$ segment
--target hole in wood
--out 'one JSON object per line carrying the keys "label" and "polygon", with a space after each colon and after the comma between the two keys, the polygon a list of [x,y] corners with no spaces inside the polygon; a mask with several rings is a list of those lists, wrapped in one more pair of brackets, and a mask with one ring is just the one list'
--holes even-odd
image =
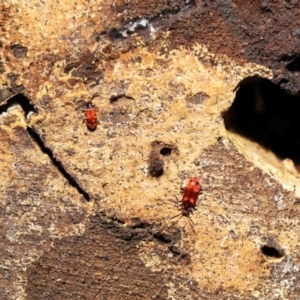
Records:
{"label": "hole in wood", "polygon": [[222,113],[226,129],[244,136],[249,139],[259,143],[264,147],[274,152],[279,158],[284,159],[288,158],[292,160],[299,171],[300,169],[300,120],[299,116],[300,106],[300,97],[290,95],[268,79],[259,77],[259,76],[248,77],[241,81],[235,89],[236,95],[233,103],[229,109]]}
{"label": "hole in wood", "polygon": [[265,245],[261,248],[262,253],[267,256],[269,257],[276,258],[280,258],[284,256],[284,252],[285,251],[281,250],[280,251],[273,247],[272,247]]}
{"label": "hole in wood", "polygon": [[175,157],[179,152],[176,146],[170,145],[160,141],[153,141],[151,144],[152,149],[149,155],[149,172],[150,176],[155,177],[159,177],[163,175],[164,174],[164,170],[165,162]]}
{"label": "hole in wood", "polygon": [[286,69],[292,72],[300,72],[300,57],[297,57],[295,58],[290,62],[286,65]]}
{"label": "hole in wood", "polygon": [[31,114],[37,111],[34,106],[35,105],[32,105],[30,101],[27,97],[22,94],[17,94],[6,100],[6,103],[5,102],[5,100],[3,101],[5,104],[4,104],[0,106],[0,114],[4,113],[2,112],[7,112],[11,107],[19,105],[23,110],[24,112],[25,117],[27,117]]}
{"label": "hole in wood", "polygon": [[172,151],[172,148],[167,147],[163,147],[160,151],[160,154],[164,156],[168,156],[171,155]]}

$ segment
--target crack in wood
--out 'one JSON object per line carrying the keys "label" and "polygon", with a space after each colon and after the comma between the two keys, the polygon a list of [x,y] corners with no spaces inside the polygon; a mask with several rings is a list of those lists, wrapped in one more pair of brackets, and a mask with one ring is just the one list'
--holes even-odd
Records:
{"label": "crack in wood", "polygon": [[90,197],[88,193],[82,188],[75,178],[70,175],[63,166],[61,162],[54,157],[53,153],[50,148],[46,147],[44,143],[39,135],[33,128],[29,127],[27,127],[27,131],[30,136],[36,143],[38,145],[42,152],[48,155],[52,163],[57,169],[64,177],[69,183],[72,186],[84,197],[86,201],[90,201]]}
{"label": "crack in wood", "polygon": [[[72,186],[84,197],[86,201],[90,201],[90,197],[88,193],[82,188],[75,178],[70,175],[63,166],[61,162],[55,158],[51,149],[46,147],[42,139],[38,133],[31,127],[27,127],[26,129],[29,135],[35,142],[38,145],[42,152],[48,155],[52,163],[56,168],[64,177],[69,183]],[[33,113],[37,111],[34,106],[27,97],[20,93],[8,99],[5,104],[0,106],[0,115],[7,112],[10,108],[17,105],[21,107],[24,112],[25,118],[27,118]]]}

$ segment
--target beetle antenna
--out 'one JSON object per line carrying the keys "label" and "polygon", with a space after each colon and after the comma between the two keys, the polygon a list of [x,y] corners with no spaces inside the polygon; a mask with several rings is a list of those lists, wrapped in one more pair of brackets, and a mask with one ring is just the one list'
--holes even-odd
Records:
{"label": "beetle antenna", "polygon": [[174,197],[176,200],[177,201],[173,200],[173,203],[178,204],[179,202],[179,201],[176,195]]}
{"label": "beetle antenna", "polygon": [[174,205],[175,201],[174,200],[168,199],[154,198],[157,202],[161,201],[163,203],[167,202],[165,201],[172,202]]}

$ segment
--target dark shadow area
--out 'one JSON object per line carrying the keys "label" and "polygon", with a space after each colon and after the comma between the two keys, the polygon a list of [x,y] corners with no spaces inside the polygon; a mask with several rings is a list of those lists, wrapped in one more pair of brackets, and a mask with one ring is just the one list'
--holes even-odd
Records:
{"label": "dark shadow area", "polygon": [[286,65],[286,69],[292,72],[300,72],[300,57],[297,57],[295,58],[290,62]]}
{"label": "dark shadow area", "polygon": [[82,189],[79,184],[65,169],[61,163],[61,162],[56,159],[53,155],[52,151],[44,145],[44,143],[38,133],[33,129],[29,127],[27,127],[27,131],[30,136],[37,144],[40,148],[42,152],[48,155],[50,159],[53,164],[69,183],[72,186],[77,189],[78,193],[79,193],[89,202],[90,198],[89,194]]}
{"label": "dark shadow area", "polygon": [[162,233],[154,233],[153,236],[155,239],[163,243],[171,243],[172,239],[166,234]]}
{"label": "dark shadow area", "polygon": [[119,94],[121,95],[111,96],[110,99],[110,104],[116,105],[117,103],[118,105],[120,101],[122,103],[126,101],[134,100],[133,98],[128,96],[124,94]]}
{"label": "dark shadow area", "polygon": [[149,156],[149,164],[148,169],[149,167],[149,172],[150,176],[155,177],[159,177],[163,175],[164,173],[164,162],[159,156],[156,152],[152,151],[151,152]]}
{"label": "dark shadow area", "polygon": [[226,129],[244,136],[249,139],[259,143],[264,147],[274,152],[280,159],[290,158],[294,162],[296,167],[300,167],[300,97],[296,97],[289,94],[273,83],[270,80],[256,76],[248,77],[241,81],[236,88],[236,96],[233,103],[229,109],[222,113]]}
{"label": "dark shadow area", "polygon": [[176,146],[174,145],[170,145],[163,143],[165,142],[157,141],[153,141],[151,144],[151,148],[152,148],[149,155],[148,167],[150,176],[155,177],[159,177],[163,175],[164,173],[164,166],[168,159],[174,159],[175,156],[179,154],[179,152]]}
{"label": "dark shadow area", "polygon": [[25,117],[31,112],[36,112],[36,110],[32,104],[30,103],[29,99],[22,94],[17,94],[9,99],[6,104],[0,106],[0,114],[7,111],[9,108],[15,105],[20,105],[24,112]]}

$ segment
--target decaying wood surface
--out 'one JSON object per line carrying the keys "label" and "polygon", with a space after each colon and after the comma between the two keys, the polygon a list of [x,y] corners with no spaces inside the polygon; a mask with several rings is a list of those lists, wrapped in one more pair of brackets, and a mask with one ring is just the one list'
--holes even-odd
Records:
{"label": "decaying wood surface", "polygon": [[[300,291],[299,250],[300,177],[296,157],[280,157],[254,137],[260,132],[266,137],[283,132],[291,120],[272,122],[277,117],[271,114],[270,126],[263,130],[253,120],[253,112],[245,113],[245,122],[254,132],[250,139],[242,135],[244,128],[227,131],[240,112],[228,113],[234,101],[242,101],[246,94],[237,100],[234,93],[246,85],[254,102],[248,108],[258,114],[264,113],[274,83],[292,95],[296,104],[300,86],[299,66],[300,26],[300,4],[296,1],[193,1],[102,1],[26,2],[17,0],[4,2],[0,7],[0,148],[1,154],[0,241],[0,299],[298,299]],[[203,189],[198,199],[197,209],[191,216],[194,226],[187,217],[177,218],[181,189],[191,176],[198,176]],[[97,128],[91,132],[86,126],[84,113],[89,102],[97,111],[98,121]],[[270,89],[260,90],[260,77],[270,84]],[[297,146],[298,134],[289,137],[296,142],[288,144]]]}

